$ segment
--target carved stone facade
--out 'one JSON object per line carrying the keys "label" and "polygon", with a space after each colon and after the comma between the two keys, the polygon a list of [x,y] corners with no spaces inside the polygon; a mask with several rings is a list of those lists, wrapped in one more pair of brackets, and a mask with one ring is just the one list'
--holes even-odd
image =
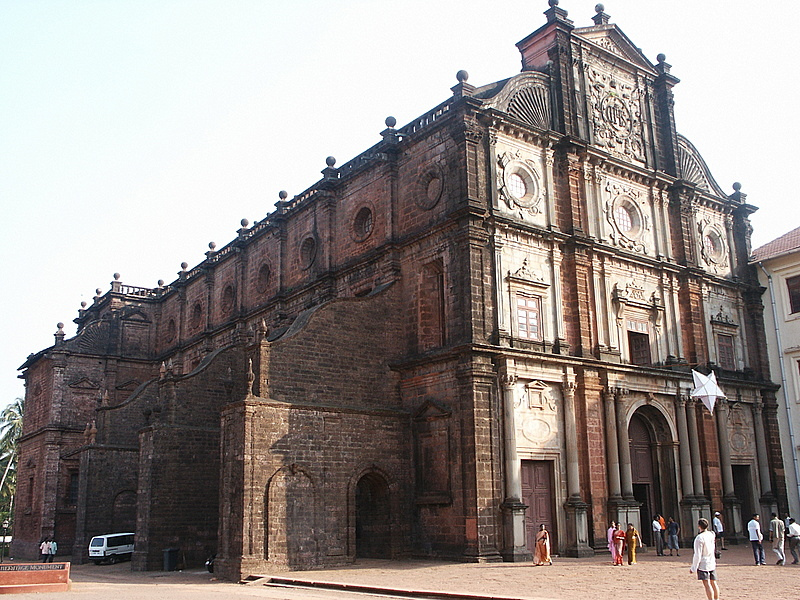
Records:
{"label": "carved stone facade", "polygon": [[[428,556],[477,561],[529,559],[533,528],[545,522],[557,553],[584,557],[604,547],[608,520],[645,523],[655,511],[687,523],[724,507],[730,534],[742,532],[742,511],[786,505],[773,383],[769,379],[758,281],[747,261],[750,212],[743,193],[722,194],[696,150],[674,130],[672,88],[677,82],[663,56],[653,65],[601,11],[592,26],[577,28],[555,1],[540,28],[518,44],[524,70],[506,80],[475,88],[461,71],[451,98],[401,129],[390,117],[377,145],[339,168],[331,157],[320,181],[292,199],[282,192],[275,211],[252,225],[244,220],[234,239],[191,270],[185,264],[175,281],[151,289],[123,285],[118,279],[79,311],[77,336],[68,340],[60,327],[55,345],[30,356],[22,367],[28,390],[21,448],[14,554],[34,556],[40,537],[51,535],[83,559],[90,536],[126,529],[136,531],[135,569],[158,568],[163,548],[178,547],[188,566],[217,553],[218,572],[229,579],[275,567],[308,568],[345,564],[359,557]],[[714,370],[730,400],[712,416],[690,399],[691,369]]]}

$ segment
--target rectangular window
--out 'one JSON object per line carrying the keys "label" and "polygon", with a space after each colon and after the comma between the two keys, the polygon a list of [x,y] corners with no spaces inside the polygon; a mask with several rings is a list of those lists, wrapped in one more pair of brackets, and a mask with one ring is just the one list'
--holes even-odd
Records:
{"label": "rectangular window", "polygon": [[638,333],[634,331],[628,331],[628,339],[630,355],[630,363],[637,365],[647,365],[651,364],[650,344],[649,335],[642,333]]}
{"label": "rectangular window", "polygon": [[800,312],[800,276],[796,276],[786,279],[789,297],[790,311],[793,314]]}
{"label": "rectangular window", "polygon": [[734,341],[732,335],[722,334],[717,334],[717,340],[718,358],[719,366],[728,370],[736,370],[736,363],[734,349]]}
{"label": "rectangular window", "polygon": [[533,297],[517,296],[517,313],[518,333],[519,337],[532,340],[542,340],[541,315],[541,303],[539,298]]}

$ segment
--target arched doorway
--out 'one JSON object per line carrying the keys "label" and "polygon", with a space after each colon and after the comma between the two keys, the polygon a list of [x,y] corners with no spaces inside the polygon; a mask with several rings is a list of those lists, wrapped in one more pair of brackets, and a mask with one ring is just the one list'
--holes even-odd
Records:
{"label": "arched doorway", "polygon": [[643,540],[649,545],[653,545],[651,522],[655,514],[660,514],[666,519],[671,516],[679,521],[680,517],[677,494],[677,484],[672,434],[664,416],[655,408],[649,405],[640,407],[631,417],[628,429],[630,443],[631,469],[634,497],[640,504],[640,515]]}
{"label": "arched doorway", "polygon": [[357,482],[355,493],[355,532],[356,558],[391,558],[389,491],[388,484],[382,476],[376,473],[367,473]]}

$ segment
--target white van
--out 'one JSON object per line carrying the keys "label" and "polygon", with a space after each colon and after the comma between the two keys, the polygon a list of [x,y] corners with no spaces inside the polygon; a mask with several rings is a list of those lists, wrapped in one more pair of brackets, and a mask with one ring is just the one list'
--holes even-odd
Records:
{"label": "white van", "polygon": [[118,533],[116,534],[111,534],[96,536],[91,539],[88,550],[90,560],[97,564],[107,560],[112,564],[124,559],[130,559],[134,549],[134,533]]}

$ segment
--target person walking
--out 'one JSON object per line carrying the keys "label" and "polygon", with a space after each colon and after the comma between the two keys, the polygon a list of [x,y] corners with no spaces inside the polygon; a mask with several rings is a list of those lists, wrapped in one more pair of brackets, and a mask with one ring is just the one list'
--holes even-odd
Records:
{"label": "person walking", "polygon": [[719,588],[717,583],[715,551],[715,536],[713,532],[708,531],[709,524],[706,518],[700,518],[697,523],[699,532],[694,541],[693,547],[694,551],[692,564],[690,568],[690,573],[697,573],[697,578],[703,582],[706,594],[708,600],[719,600]]}
{"label": "person walking", "polygon": [[612,537],[614,545],[614,558],[615,560],[614,565],[623,565],[623,559],[626,537],[626,533],[620,527],[618,523]]}
{"label": "person walking", "polygon": [[789,548],[793,558],[792,564],[798,564],[800,561],[800,524],[796,523],[794,518],[789,517],[789,526],[786,535],[789,541]]}
{"label": "person walking", "polygon": [[679,539],[680,525],[671,517],[669,517],[667,525],[667,546],[670,551],[670,556],[672,556],[673,549],[675,550],[676,556],[679,556]]}
{"label": "person walking", "polygon": [[638,548],[643,546],[640,535],[632,523],[629,523],[625,535],[625,543],[627,547],[628,561],[628,565],[636,564],[636,552]]}
{"label": "person walking", "polygon": [[57,542],[51,537],[49,542],[48,549],[48,553],[45,562],[52,563],[57,552],[58,548]]}
{"label": "person walking", "polygon": [[617,526],[616,522],[611,521],[609,527],[607,531],[607,536],[608,548],[610,552],[612,560],[612,565],[616,565],[615,547],[613,537],[615,531]]}
{"label": "person walking", "polygon": [[777,565],[783,566],[785,563],[784,542],[785,536],[785,527],[784,522],[780,519],[776,513],[771,513],[772,518],[770,522],[769,531],[770,540],[772,543],[772,549],[778,558]]}
{"label": "person walking", "polygon": [[748,528],[749,539],[752,547],[755,563],[757,565],[765,565],[765,557],[763,545],[763,537],[760,526],[760,516],[756,512],[752,517],[747,526]]}
{"label": "person walking", "polygon": [[712,523],[713,529],[717,542],[715,557],[719,559],[721,555],[720,550],[727,550],[724,541],[724,527],[720,517],[720,512],[715,512]]}
{"label": "person walking", "polygon": [[663,547],[662,528],[659,519],[659,515],[655,515],[651,524],[653,541],[656,550],[657,556],[664,556]]}
{"label": "person walking", "polygon": [[536,535],[535,542],[535,550],[533,559],[534,563],[534,566],[541,566],[546,563],[552,566],[552,561],[550,551],[551,547],[550,542],[550,537],[545,524],[541,524],[539,530]]}

